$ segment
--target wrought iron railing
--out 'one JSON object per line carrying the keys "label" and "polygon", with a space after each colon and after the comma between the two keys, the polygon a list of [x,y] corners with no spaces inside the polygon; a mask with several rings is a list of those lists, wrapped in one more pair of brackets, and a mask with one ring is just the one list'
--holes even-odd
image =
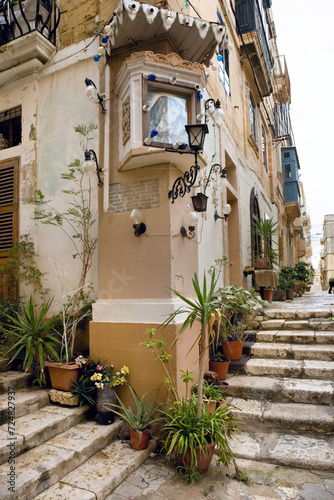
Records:
{"label": "wrought iron railing", "polygon": [[33,31],[38,31],[56,46],[56,32],[60,18],[60,11],[58,6],[56,0],[0,0],[0,45],[3,45],[11,41],[27,34]]}

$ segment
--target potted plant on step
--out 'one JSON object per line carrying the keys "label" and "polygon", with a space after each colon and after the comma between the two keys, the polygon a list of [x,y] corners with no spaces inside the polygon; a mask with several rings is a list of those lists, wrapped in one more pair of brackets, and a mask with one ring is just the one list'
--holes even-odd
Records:
{"label": "potted plant on step", "polygon": [[46,385],[44,369],[47,357],[51,354],[54,358],[59,359],[59,351],[61,343],[53,328],[57,320],[57,316],[51,316],[48,320],[47,317],[52,301],[51,299],[39,308],[33,303],[32,296],[29,301],[25,301],[22,309],[22,313],[18,312],[16,317],[8,316],[10,322],[7,327],[7,331],[16,337],[16,341],[12,347],[6,352],[6,357],[9,353],[14,352],[10,360],[11,363],[23,350],[24,356],[24,368],[26,372],[31,368],[34,360],[36,366],[38,375],[37,380],[40,386]]}
{"label": "potted plant on step", "polygon": [[[222,404],[226,397],[226,386],[222,385],[218,385],[211,383],[204,379],[203,388],[203,401],[206,407],[207,412],[210,414],[216,409],[218,405]],[[197,394],[197,384],[194,384],[192,389],[193,394]]]}
{"label": "potted plant on step", "polygon": [[140,398],[131,386],[129,386],[134,401],[135,407],[134,411],[130,406],[127,407],[116,394],[119,404],[112,404],[111,406],[115,414],[116,414],[126,422],[129,427],[131,447],[136,450],[143,450],[148,448],[150,433],[149,427],[155,422],[162,419],[156,418],[161,405],[154,406],[154,402],[156,395],[156,390],[149,395],[146,393]]}
{"label": "potted plant on step", "polygon": [[221,307],[222,314],[219,331],[215,333],[222,341],[223,355],[230,360],[237,360],[241,358],[243,345],[245,339],[246,333],[250,328],[257,315],[261,309],[270,307],[267,301],[262,300],[258,293],[253,290],[249,291],[237,285],[233,285],[218,289],[215,296]]}
{"label": "potted plant on step", "polygon": [[277,235],[278,231],[278,227],[277,222],[274,222],[272,218],[268,219],[265,219],[254,221],[253,228],[253,233],[260,238],[261,243],[257,255],[255,255],[255,268],[257,269],[264,268],[273,269],[274,266],[278,264],[278,255],[277,244],[273,238]]}
{"label": "potted plant on step", "polygon": [[126,384],[129,373],[129,367],[123,366],[120,370],[113,374],[114,364],[106,365],[102,365],[99,360],[95,367],[94,372],[90,377],[90,381],[95,384],[97,389],[96,404],[99,423],[103,425],[108,425],[114,422],[115,414],[116,413],[113,408],[117,401],[116,387],[122,385]]}
{"label": "potted plant on step", "polygon": [[197,416],[197,407],[198,401],[196,397],[192,396],[189,400],[175,401],[168,409],[163,411],[164,418],[164,422],[161,441],[162,443],[162,450],[166,452],[167,456],[173,456],[181,469],[185,469],[188,481],[192,483],[197,479],[200,474],[207,471],[210,465],[215,447],[217,450],[219,459],[222,463],[227,464],[232,460],[233,454],[228,443],[228,440],[236,430],[235,422],[229,405],[217,407],[212,413],[208,412],[205,405],[203,403],[201,414],[199,418]]}

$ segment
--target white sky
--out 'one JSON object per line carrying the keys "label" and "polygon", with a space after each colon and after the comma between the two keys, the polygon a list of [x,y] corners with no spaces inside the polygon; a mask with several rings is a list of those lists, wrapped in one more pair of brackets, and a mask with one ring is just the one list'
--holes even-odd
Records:
{"label": "white sky", "polygon": [[[304,186],[307,208],[312,224],[311,235],[321,232],[325,214],[334,214],[334,159],[333,155],[334,141],[334,104],[333,91],[334,87],[333,36],[334,0],[273,0],[272,9],[276,30],[279,55],[285,55],[291,84],[291,119],[301,170],[301,180]],[[318,235],[312,237],[313,256],[312,261],[314,267],[318,266],[321,247]]]}

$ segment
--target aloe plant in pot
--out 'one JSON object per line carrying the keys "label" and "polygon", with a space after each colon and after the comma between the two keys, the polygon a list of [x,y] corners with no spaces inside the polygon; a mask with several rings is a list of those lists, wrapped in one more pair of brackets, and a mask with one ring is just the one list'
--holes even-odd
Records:
{"label": "aloe plant in pot", "polygon": [[161,405],[154,406],[157,389],[150,394],[146,393],[140,398],[132,387],[129,386],[135,405],[134,411],[130,406],[127,407],[121,400],[117,394],[116,396],[119,403],[110,405],[114,412],[127,423],[130,433],[131,447],[136,450],[140,450],[147,449],[149,442],[150,432],[149,428],[152,423],[158,421],[157,414]]}

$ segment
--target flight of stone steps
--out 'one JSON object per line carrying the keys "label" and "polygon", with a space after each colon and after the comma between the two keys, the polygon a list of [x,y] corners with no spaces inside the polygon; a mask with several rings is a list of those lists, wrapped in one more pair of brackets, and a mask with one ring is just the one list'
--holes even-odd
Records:
{"label": "flight of stone steps", "polygon": [[297,312],[283,309],[266,311],[267,321],[262,321],[254,343],[251,348],[251,357],[244,366],[244,373],[229,376],[227,380],[228,384],[229,401],[236,407],[235,413],[240,421],[239,428],[244,432],[232,441],[232,448],[237,458],[254,461],[261,461],[283,466],[326,471],[334,471],[334,324],[331,311],[305,311]]}
{"label": "flight of stone steps", "polygon": [[49,403],[48,391],[30,387],[31,375],[20,372],[9,371],[0,373],[0,500],[29,500],[35,498],[39,500],[64,499],[88,500],[105,499],[116,486],[141,465],[155,448],[156,442],[151,440],[148,450],[136,451],[131,449],[129,443],[123,443],[116,439],[122,426],[121,421],[105,426],[87,418],[88,407],[65,407]]}

